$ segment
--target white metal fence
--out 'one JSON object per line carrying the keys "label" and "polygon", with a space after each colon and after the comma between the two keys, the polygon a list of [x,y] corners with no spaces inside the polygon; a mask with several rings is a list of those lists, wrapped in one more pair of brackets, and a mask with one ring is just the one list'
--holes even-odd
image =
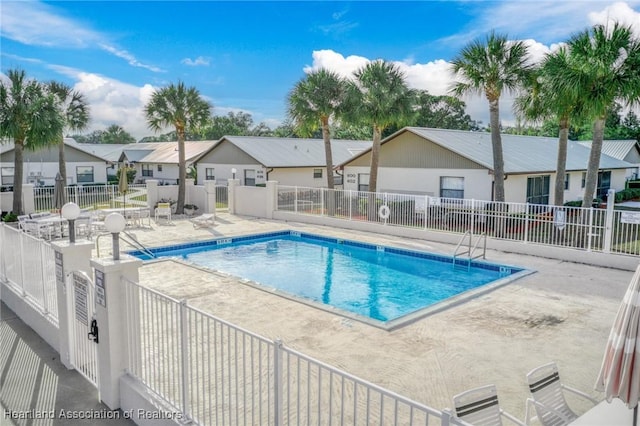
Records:
{"label": "white metal fence", "polygon": [[470,231],[474,234],[486,233],[490,237],[509,240],[579,249],[640,255],[640,212],[632,213],[606,209],[543,205],[434,197],[408,194],[378,193],[320,188],[279,186],[277,192],[277,209],[301,214],[323,216],[354,221],[373,222],[388,226],[396,226],[456,233]]}
{"label": "white metal fence", "polygon": [[[95,209],[104,208],[113,208],[122,207],[125,203],[128,205],[143,206],[147,206],[147,193],[146,184],[132,184],[128,186],[127,194],[120,193],[117,185],[91,185],[69,186],[65,187],[65,200],[69,202],[74,202],[82,208],[91,208]],[[46,211],[51,210],[55,207],[54,196],[54,187],[34,187],[34,203],[36,211]]]}
{"label": "white metal fence", "polygon": [[216,185],[215,190],[216,188],[216,209],[228,209],[228,186],[226,185]]}
{"label": "white metal fence", "polygon": [[49,243],[29,235],[10,225],[0,225],[0,250],[3,254],[1,258],[0,277],[12,287],[16,292],[24,297],[29,303],[35,307],[54,325],[58,326],[58,313],[55,277],[55,270],[54,251]]}
{"label": "white metal fence", "polygon": [[182,413],[183,417],[201,425],[230,424],[291,425],[295,424],[380,425],[465,425],[447,413],[436,410],[356,377],[287,347],[278,341],[272,341],[194,308],[187,304],[124,279],[128,331],[129,373],[161,398],[170,407]]}

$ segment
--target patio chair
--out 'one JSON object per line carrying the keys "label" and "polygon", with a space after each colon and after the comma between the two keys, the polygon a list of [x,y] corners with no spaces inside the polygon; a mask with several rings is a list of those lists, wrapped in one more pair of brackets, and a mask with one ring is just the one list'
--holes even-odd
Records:
{"label": "patio chair", "polygon": [[215,215],[213,214],[202,214],[202,215],[189,219],[192,223],[194,228],[206,228],[210,227],[215,226]]}
{"label": "patio chair", "polygon": [[478,426],[503,426],[502,417],[506,418],[517,425],[524,426],[523,422],[500,408],[497,393],[496,385],[487,385],[481,387],[475,388],[459,394],[453,397],[453,402],[455,410],[455,416],[465,422]]}
{"label": "patio chair", "polygon": [[531,398],[528,398],[526,403],[525,422],[528,426],[532,420],[537,419],[542,425],[549,426],[559,426],[568,424],[574,420],[579,416],[569,407],[565,398],[564,391],[567,391],[590,401],[595,405],[597,401],[585,393],[565,385],[561,383],[557,366],[554,361],[531,370],[527,375],[527,380],[531,394]]}
{"label": "patio chair", "polygon": [[164,219],[165,223],[171,223],[171,207],[170,203],[158,203],[158,204],[155,210],[155,220],[157,224],[162,219]]}

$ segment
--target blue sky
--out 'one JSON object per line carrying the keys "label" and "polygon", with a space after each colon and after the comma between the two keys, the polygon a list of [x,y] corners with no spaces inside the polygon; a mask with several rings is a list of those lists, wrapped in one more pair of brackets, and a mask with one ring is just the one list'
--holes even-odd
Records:
{"label": "blue sky", "polygon": [[[447,64],[465,44],[493,29],[528,43],[536,60],[573,34],[594,24],[616,19],[632,26],[640,35],[640,3],[636,1],[619,2],[581,1],[513,1],[411,1],[292,2],[280,1],[199,1],[195,2],[147,1],[75,2],[3,1],[0,10],[1,73],[11,68],[22,68],[32,77],[42,81],[55,80],[65,82],[85,94],[91,107],[92,121],[88,130],[102,129],[117,123],[138,138],[153,133],[146,128],[142,111],[153,90],[179,80],[197,88],[214,106],[214,113],[220,115],[241,110],[251,113],[255,121],[274,127],[285,119],[287,92],[310,70],[324,66],[346,75],[370,61],[380,58],[396,62],[405,72],[409,86],[444,95],[452,80]],[[465,98],[472,118],[487,122],[488,108],[483,98]],[[502,109],[503,122],[512,119],[509,96],[504,98]]]}

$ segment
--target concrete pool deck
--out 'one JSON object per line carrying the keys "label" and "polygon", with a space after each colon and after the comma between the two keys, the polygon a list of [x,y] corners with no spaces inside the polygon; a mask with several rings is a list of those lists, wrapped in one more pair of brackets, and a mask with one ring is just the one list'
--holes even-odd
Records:
{"label": "concrete pool deck", "polygon": [[[487,261],[534,269],[536,273],[390,332],[241,284],[237,278],[208,272],[171,261],[150,262],[140,269],[140,283],[179,299],[187,299],[191,305],[271,339],[279,338],[289,346],[367,380],[437,409],[451,407],[452,396],[470,388],[492,383],[497,387],[502,408],[523,419],[527,394],[525,374],[536,366],[552,361],[557,362],[563,382],[602,400],[602,395],[593,389],[612,322],[633,272],[510,253],[487,250]],[[214,238],[290,229],[393,246],[450,254],[455,248],[448,244],[297,223],[234,216],[223,213],[217,215],[215,228],[195,229],[188,220],[174,220],[172,225],[153,225],[153,230],[134,231],[139,241],[150,247]],[[576,399],[567,399],[578,414],[587,411],[592,405]],[[101,256],[107,256],[109,243],[101,239]]]}

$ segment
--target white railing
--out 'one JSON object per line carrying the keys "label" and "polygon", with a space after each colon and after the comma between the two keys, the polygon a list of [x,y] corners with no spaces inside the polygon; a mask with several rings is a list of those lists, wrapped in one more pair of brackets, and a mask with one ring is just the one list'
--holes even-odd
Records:
{"label": "white railing", "polygon": [[202,425],[229,424],[289,425],[298,424],[332,424],[343,425],[366,424],[395,425],[466,424],[448,414],[416,402],[319,361],[285,346],[279,341],[273,341],[243,329],[163,294],[124,279],[128,332],[129,373],[162,399],[167,406],[182,413],[183,418]]}
{"label": "white railing", "polygon": [[[126,194],[120,193],[117,185],[92,185],[70,186],[65,187],[65,200],[69,202],[74,202],[82,208],[114,208],[123,206],[126,202],[127,205],[143,206],[147,206],[147,192],[145,184],[133,184],[128,186],[128,190]],[[36,211],[47,211],[54,209],[54,187],[34,187],[34,203]]]}
{"label": "white railing", "polygon": [[[315,188],[279,186],[277,192],[277,209],[301,214],[323,216],[354,221],[372,222],[387,226],[395,226],[458,233],[485,234],[494,238],[532,243],[599,251],[605,248],[606,209],[512,203],[435,197],[420,195],[383,193]],[[622,232],[638,233],[637,225]],[[640,247],[635,247],[635,251],[626,252],[640,255]],[[614,244],[611,251],[616,251]]]}
{"label": "white railing", "polygon": [[6,282],[19,294],[35,307],[53,324],[57,326],[58,322],[58,313],[55,277],[55,265],[53,249],[48,242],[31,236],[12,226],[6,225],[0,225],[0,252],[2,256],[1,262],[3,263],[1,278]]}

